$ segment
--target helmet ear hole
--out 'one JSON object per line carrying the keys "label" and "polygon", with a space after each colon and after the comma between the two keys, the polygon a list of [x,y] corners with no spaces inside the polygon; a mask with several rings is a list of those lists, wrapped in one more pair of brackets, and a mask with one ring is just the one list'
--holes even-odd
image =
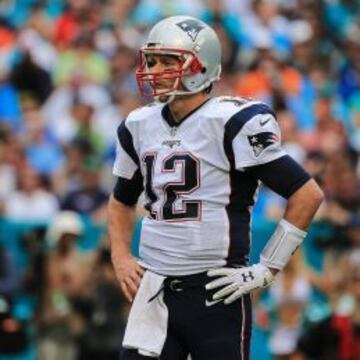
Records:
{"label": "helmet ear hole", "polygon": [[206,73],[207,69],[208,68],[204,67],[201,69],[201,73],[203,74]]}
{"label": "helmet ear hole", "polygon": [[203,66],[199,60],[200,59],[194,58],[190,65],[190,71],[194,74],[198,73],[199,72],[203,73],[204,66],[203,68]]}

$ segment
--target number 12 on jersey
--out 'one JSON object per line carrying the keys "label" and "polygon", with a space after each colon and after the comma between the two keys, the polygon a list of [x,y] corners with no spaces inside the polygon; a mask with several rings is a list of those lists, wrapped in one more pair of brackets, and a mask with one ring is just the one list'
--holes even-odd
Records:
{"label": "number 12 on jersey", "polygon": [[[176,173],[176,169],[180,167],[180,173],[179,178],[165,183],[160,191],[163,192],[163,201],[158,212],[154,208],[154,204],[161,198],[160,194],[156,193],[154,186],[155,167],[157,160],[157,153],[145,153],[142,159],[144,163],[146,171],[145,178],[145,190],[148,201],[144,206],[149,212],[151,218],[159,220],[172,221],[201,221],[201,200],[181,200],[181,196],[191,194],[200,187],[200,161],[189,152],[177,152],[171,154],[162,160],[161,167],[161,175],[168,173]],[[181,201],[181,207],[176,208],[175,204],[179,205],[177,201]]]}

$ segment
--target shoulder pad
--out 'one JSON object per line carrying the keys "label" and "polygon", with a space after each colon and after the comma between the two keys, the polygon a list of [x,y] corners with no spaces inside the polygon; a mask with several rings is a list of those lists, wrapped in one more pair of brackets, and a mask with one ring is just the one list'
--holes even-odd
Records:
{"label": "shoulder pad", "polygon": [[137,122],[147,118],[153,114],[160,111],[163,105],[154,102],[144,106],[136,109],[130,112],[127,117],[126,122],[128,124],[133,122]]}
{"label": "shoulder pad", "polygon": [[240,112],[244,109],[254,104],[261,103],[255,100],[232,96],[223,96],[215,98],[214,102],[212,103],[212,107],[210,113],[212,117],[222,118],[225,124],[230,119],[236,114]]}
{"label": "shoulder pad", "polygon": [[220,96],[222,97],[218,97],[218,102],[221,103],[227,103],[237,107],[241,107],[245,105],[250,102],[254,102],[257,100],[250,98],[246,98],[234,96]]}
{"label": "shoulder pad", "polygon": [[[245,125],[250,125],[260,116],[271,116],[275,122],[276,117],[275,115],[269,106],[262,102],[248,102],[236,111],[229,117],[227,117],[227,121],[225,125],[225,131],[227,135],[233,138],[242,130]],[[260,121],[262,127],[265,123],[261,119]]]}

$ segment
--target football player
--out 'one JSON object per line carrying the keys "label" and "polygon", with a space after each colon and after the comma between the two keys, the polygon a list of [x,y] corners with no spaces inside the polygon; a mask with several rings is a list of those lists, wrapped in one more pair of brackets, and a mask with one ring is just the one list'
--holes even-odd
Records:
{"label": "football player", "polygon": [[[251,290],[269,285],[277,272],[282,270],[306,236],[306,230],[322,200],[323,193],[316,183],[282,148],[280,131],[273,111],[263,102],[235,97],[210,97],[211,89],[221,72],[221,47],[216,33],[202,21],[188,16],[174,16],[162,20],[152,28],[145,44],[140,50],[140,64],[136,74],[140,92],[154,98],[154,103],[133,111],[117,130],[118,149],[113,171],[117,181],[109,203],[108,211],[113,265],[123,293],[132,304],[121,355],[122,360],[158,358],[162,360],[185,360],[190,355],[193,360],[245,360],[249,358],[249,347],[251,332]],[[250,266],[248,259],[251,242],[251,213],[260,181],[288,200],[284,216],[262,252],[259,262]],[[135,259],[130,253],[130,243],[135,222],[135,206],[142,191],[145,195],[148,216],[142,221],[139,259]]]}

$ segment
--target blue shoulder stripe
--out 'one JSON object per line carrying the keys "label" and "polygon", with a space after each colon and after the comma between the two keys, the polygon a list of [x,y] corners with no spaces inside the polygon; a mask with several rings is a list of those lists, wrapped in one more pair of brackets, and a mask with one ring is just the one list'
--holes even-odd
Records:
{"label": "blue shoulder stripe", "polygon": [[255,103],[238,112],[231,117],[225,125],[224,137],[223,142],[225,152],[227,157],[232,165],[234,164],[234,157],[232,145],[233,140],[241,130],[245,124],[255,116],[259,114],[270,114],[275,117],[276,117],[274,113],[270,108],[270,107],[263,103]]}
{"label": "blue shoulder stripe", "polygon": [[117,135],[120,143],[122,147],[135,163],[139,166],[139,159],[134,147],[132,134],[130,132],[126,126],[125,121],[122,121],[117,130]]}

